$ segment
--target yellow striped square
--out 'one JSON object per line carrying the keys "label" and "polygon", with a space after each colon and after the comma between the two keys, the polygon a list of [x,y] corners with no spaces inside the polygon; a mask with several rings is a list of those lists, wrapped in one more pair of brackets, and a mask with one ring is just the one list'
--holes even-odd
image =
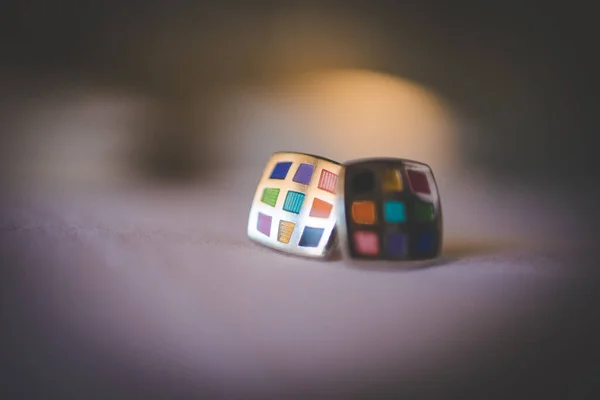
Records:
{"label": "yellow striped square", "polygon": [[288,244],[292,235],[295,225],[296,224],[288,221],[281,220],[279,226],[278,237],[278,241],[283,243]]}

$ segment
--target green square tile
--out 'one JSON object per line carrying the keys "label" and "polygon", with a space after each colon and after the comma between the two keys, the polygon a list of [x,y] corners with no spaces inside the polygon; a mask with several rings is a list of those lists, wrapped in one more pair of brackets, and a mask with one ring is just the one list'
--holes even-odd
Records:
{"label": "green square tile", "polygon": [[262,202],[269,205],[274,207],[276,205],[279,193],[280,193],[280,189],[276,188],[265,188],[261,199]]}
{"label": "green square tile", "polygon": [[434,218],[434,208],[432,204],[419,203],[415,203],[415,214],[417,221],[424,222],[428,221],[432,221]]}

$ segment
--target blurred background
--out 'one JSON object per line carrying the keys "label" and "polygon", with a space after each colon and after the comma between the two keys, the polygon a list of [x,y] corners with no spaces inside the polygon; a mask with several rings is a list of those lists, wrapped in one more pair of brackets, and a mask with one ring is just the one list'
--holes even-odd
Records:
{"label": "blurred background", "polygon": [[[420,156],[436,161],[423,150],[438,147],[436,155],[452,154],[474,168],[499,178],[553,184],[569,170],[587,170],[593,152],[585,143],[586,119],[593,102],[586,98],[587,74],[593,67],[587,45],[592,32],[583,10],[530,6],[484,5],[466,7],[435,5],[354,4],[341,7],[309,2],[251,5],[241,2],[226,2],[210,6],[191,1],[51,2],[29,0],[4,2],[2,9],[2,93],[5,161],[14,165],[13,174],[40,175],[40,152],[48,152],[47,174],[62,176],[52,169],[78,162],[73,150],[58,154],[59,143],[68,142],[80,152],[94,153],[94,163],[117,164],[142,178],[202,176],[217,165],[255,161],[260,165],[271,151],[286,147],[313,149],[341,158],[376,154],[386,147],[389,153]],[[222,147],[232,148],[236,157],[221,157]],[[237,161],[241,148],[250,142],[254,147]],[[92,168],[85,167],[78,179],[83,181]],[[568,182],[587,179],[579,174]],[[419,144],[406,146],[416,136]],[[300,138],[290,127],[305,133]],[[334,144],[345,137],[344,146]],[[105,180],[116,174],[107,171]]]}
{"label": "blurred background", "polygon": [[[498,206],[514,208],[518,229],[503,228],[503,241],[521,231],[528,239],[540,232],[561,230],[548,224],[582,208],[589,193],[567,201],[556,196],[577,196],[594,181],[588,119],[593,102],[585,72],[593,68],[587,44],[591,33],[584,11],[529,5],[472,5],[463,7],[440,4],[400,5],[391,2],[375,5],[365,1],[342,6],[307,2],[251,5],[238,1],[205,6],[192,1],[49,2],[28,0],[4,2],[1,14],[2,61],[0,65],[3,179],[9,187],[94,188],[119,185],[174,184],[195,185],[227,169],[259,170],[271,152],[287,149],[315,153],[341,161],[370,156],[392,156],[416,159],[431,164],[446,197],[457,197],[447,205],[469,202],[484,208],[476,212],[489,217]],[[464,209],[447,212],[450,237],[492,235],[471,225]],[[548,207],[510,205],[512,192],[533,192],[545,200],[529,199]],[[483,199],[467,190],[492,182],[510,185]],[[506,215],[490,225],[506,225]]]}
{"label": "blurred background", "polygon": [[[42,199],[47,193],[84,193],[91,197],[117,193],[224,190],[238,195],[240,221],[229,221],[243,232],[246,212],[258,174],[272,152],[284,150],[314,153],[340,161],[376,156],[412,158],[432,165],[439,184],[445,212],[446,253],[453,254],[477,246],[531,247],[551,252],[568,249],[582,259],[597,241],[591,221],[597,216],[597,175],[593,166],[596,148],[592,145],[596,100],[591,77],[596,75],[593,13],[572,3],[566,4],[419,2],[264,2],[225,1],[212,4],[186,0],[144,1],[7,0],[0,5],[0,147],[2,198]],[[116,219],[117,211],[108,207],[106,217]]]}

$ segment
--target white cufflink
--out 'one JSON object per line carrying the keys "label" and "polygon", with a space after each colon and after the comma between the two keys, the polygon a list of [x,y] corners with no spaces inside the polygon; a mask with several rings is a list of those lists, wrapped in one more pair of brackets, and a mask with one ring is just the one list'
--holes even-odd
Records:
{"label": "white cufflink", "polygon": [[327,258],[335,246],[336,236],[335,231],[338,214],[337,210],[338,204],[337,191],[339,176],[343,165],[331,160],[308,154],[289,152],[277,152],[272,155],[265,168],[257,187],[249,215],[247,233],[251,239],[263,245],[285,253],[314,258]]}

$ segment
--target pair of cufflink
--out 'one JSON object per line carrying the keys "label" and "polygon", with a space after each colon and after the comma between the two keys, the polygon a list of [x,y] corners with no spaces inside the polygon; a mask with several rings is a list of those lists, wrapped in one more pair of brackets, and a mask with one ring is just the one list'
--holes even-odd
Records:
{"label": "pair of cufflink", "polygon": [[379,158],[352,161],[343,164],[315,155],[290,152],[278,152],[273,154],[267,164],[257,187],[250,212],[247,231],[249,238],[263,245],[288,254],[325,259],[332,255],[338,244],[343,254],[350,259],[383,260],[427,260],[439,256],[442,243],[442,215],[439,194],[431,168],[425,164],[405,159]]}

